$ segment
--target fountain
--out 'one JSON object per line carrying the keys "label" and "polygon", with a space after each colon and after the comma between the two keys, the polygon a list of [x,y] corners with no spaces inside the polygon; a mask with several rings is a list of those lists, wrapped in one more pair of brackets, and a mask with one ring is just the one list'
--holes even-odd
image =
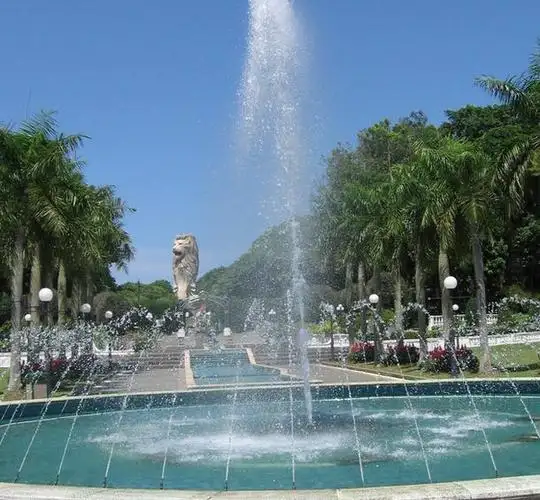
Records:
{"label": "fountain", "polygon": [[[255,154],[263,155],[276,166],[275,180],[276,192],[272,195],[277,201],[276,213],[280,219],[287,221],[290,235],[290,260],[291,276],[289,313],[294,323],[298,317],[301,332],[304,327],[304,281],[301,270],[301,244],[296,216],[301,207],[303,178],[302,163],[305,157],[301,139],[300,95],[298,82],[301,56],[299,32],[291,2],[287,0],[250,0],[250,24],[247,55],[241,92],[241,105],[242,117],[241,130],[245,139],[244,144],[248,150],[255,148]],[[310,408],[309,371],[302,370],[304,377],[306,410],[311,421]],[[290,349],[296,348],[301,350],[303,342],[290,343]],[[292,341],[301,338],[291,332]]]}
{"label": "fountain", "polygon": [[[322,499],[391,497],[492,498],[537,498],[540,493],[540,447],[530,434],[540,417],[540,392],[536,379],[410,381],[390,379],[369,383],[352,383],[344,366],[341,380],[310,383],[308,334],[303,324],[303,280],[300,270],[300,242],[295,218],[300,198],[297,191],[302,157],[295,80],[297,41],[294,14],[290,0],[250,0],[251,21],[248,56],[243,87],[243,116],[246,135],[251,143],[260,143],[261,136],[269,133],[277,154],[280,215],[289,222],[291,244],[291,283],[287,299],[287,330],[289,342],[289,371],[294,363],[293,355],[300,354],[302,381],[277,375],[273,380],[246,382],[247,378],[260,374],[243,349],[224,349],[218,354],[209,349],[192,350],[193,378],[206,380],[184,391],[134,392],[133,384],[141,362],[151,354],[151,346],[140,351],[130,372],[127,390],[117,394],[90,394],[90,383],[76,396],[54,398],[58,383],[47,399],[9,402],[0,404],[0,481],[18,484],[0,485],[2,498],[35,498],[39,495],[49,498],[121,498],[126,487],[131,498],[147,499],[168,496],[167,489],[176,498],[258,498],[261,489],[260,498],[311,498],[311,493],[291,492],[295,489],[321,490],[312,495]],[[180,311],[191,312],[198,299],[190,289],[199,265],[196,238],[183,234],[175,240],[173,268]],[[205,363],[203,357],[222,356],[221,366]],[[396,486],[381,493],[372,491],[370,487]],[[92,378],[94,366],[80,378]],[[376,314],[377,328],[383,320]],[[372,306],[361,303],[361,311]]]}

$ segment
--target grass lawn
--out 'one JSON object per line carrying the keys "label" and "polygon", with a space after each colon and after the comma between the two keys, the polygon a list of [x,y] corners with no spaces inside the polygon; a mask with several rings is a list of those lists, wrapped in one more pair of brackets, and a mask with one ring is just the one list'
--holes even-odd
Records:
{"label": "grass lawn", "polygon": [[[538,353],[540,353],[540,342],[525,344],[519,344],[497,345],[491,347],[492,359],[492,364],[497,367],[501,367],[510,371],[518,367],[528,367],[535,368],[530,365],[537,365],[540,369],[540,361]],[[476,347],[471,350],[478,356],[480,353],[480,347]]]}
{"label": "grass lawn", "polygon": [[0,371],[0,394],[3,394],[7,388],[9,379],[9,370],[6,368],[1,368]]}
{"label": "grass lawn", "polygon": [[[491,347],[493,366],[503,368],[503,370],[489,375],[483,374],[464,372],[465,378],[504,378],[509,376],[514,377],[540,377],[540,361],[538,354],[540,351],[540,342],[528,344],[498,345]],[[373,363],[350,363],[346,366],[351,369],[412,380],[432,380],[449,378],[451,374],[445,373],[430,373],[419,370],[416,365],[386,366],[377,366]],[[324,364],[341,367],[344,366],[339,362],[329,362]],[[472,351],[478,356],[480,352],[480,348],[472,348]],[[529,368],[515,371],[517,367]]]}

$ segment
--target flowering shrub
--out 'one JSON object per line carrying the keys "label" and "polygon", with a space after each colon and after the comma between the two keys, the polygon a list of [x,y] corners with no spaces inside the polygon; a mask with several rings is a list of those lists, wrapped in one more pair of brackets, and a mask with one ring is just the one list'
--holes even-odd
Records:
{"label": "flowering shrub", "polygon": [[144,307],[133,307],[120,317],[115,319],[110,324],[115,328],[119,335],[122,335],[137,330],[149,330],[155,327],[154,321],[148,309]]}
{"label": "flowering shrub", "polygon": [[[450,373],[451,371],[453,355],[451,350],[441,347],[437,347],[428,353],[428,357],[422,362],[422,369],[425,371],[438,373],[443,372]],[[459,370],[462,371],[478,372],[479,366],[479,361],[478,359],[469,348],[462,346],[455,350],[455,354],[457,361]]]}
{"label": "flowering shrub", "polygon": [[163,311],[163,315],[160,318],[160,332],[167,335],[170,335],[178,331],[180,328],[185,327],[185,313],[175,306]]}
{"label": "flowering shrub", "polygon": [[[95,354],[84,354],[72,360],[64,358],[54,358],[50,360],[49,369],[50,383],[54,386],[60,379],[71,380],[77,380],[84,374],[88,375],[91,371],[95,371],[96,365],[98,358]],[[21,362],[21,379],[23,387],[30,383],[44,382],[44,378],[46,375],[46,364],[44,360],[31,363]]]}
{"label": "flowering shrub", "polygon": [[535,299],[517,296],[504,297],[496,306],[498,310],[497,317],[497,323],[494,329],[494,333],[514,333],[540,330],[540,301]]}
{"label": "flowering shrub", "polygon": [[76,379],[80,378],[84,374],[89,374],[93,370],[95,365],[98,361],[98,357],[94,354],[87,353],[80,356],[73,361],[71,363],[67,377],[71,379]]}
{"label": "flowering shrub", "polygon": [[386,366],[391,365],[397,365],[414,364],[418,362],[419,358],[419,349],[415,346],[411,344],[406,345],[402,342],[400,342],[394,346],[388,346],[387,351],[381,362]]}
{"label": "flowering shrub", "polygon": [[44,367],[42,362],[29,363],[22,361],[20,365],[21,373],[21,380],[23,387],[27,384],[37,381],[41,377],[44,372]]}
{"label": "flowering shrub", "polygon": [[[41,361],[30,363],[21,362],[21,377],[22,385],[24,386],[29,383],[41,381],[46,372],[46,362],[39,360]],[[49,374],[51,382],[54,384],[59,380],[67,375],[68,367],[68,361],[63,358],[50,359],[49,368]]]}
{"label": "flowering shrub", "polygon": [[376,308],[367,300],[362,300],[354,303],[346,317],[346,323],[348,332],[356,333],[366,328],[366,322],[374,322],[376,326],[376,329],[382,337],[388,336],[388,325],[378,312]]}
{"label": "flowering shrub", "polygon": [[348,356],[348,361],[353,363],[372,362],[374,361],[375,349],[374,344],[369,342],[356,341],[351,345]]}

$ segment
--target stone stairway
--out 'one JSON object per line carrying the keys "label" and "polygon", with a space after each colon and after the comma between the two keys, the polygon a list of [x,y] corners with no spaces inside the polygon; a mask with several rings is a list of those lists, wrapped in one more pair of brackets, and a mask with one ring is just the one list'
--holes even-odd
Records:
{"label": "stone stairway", "polygon": [[183,378],[184,358],[184,351],[189,348],[185,343],[181,344],[178,338],[171,336],[161,338],[156,347],[146,352],[139,352],[114,360],[119,362],[121,366],[120,370],[105,377],[97,380],[90,391],[91,394],[98,394],[161,390],[178,390],[178,379]]}
{"label": "stone stairway", "polygon": [[[262,345],[247,346],[252,349],[256,363],[264,365],[285,366],[289,365],[289,353],[288,348],[272,349]],[[308,359],[311,364],[330,361],[331,357],[330,349],[326,349],[308,348]],[[340,355],[346,356],[349,349],[336,347],[335,350],[335,356],[339,359]],[[295,349],[292,353],[292,364],[299,364],[299,354]]]}

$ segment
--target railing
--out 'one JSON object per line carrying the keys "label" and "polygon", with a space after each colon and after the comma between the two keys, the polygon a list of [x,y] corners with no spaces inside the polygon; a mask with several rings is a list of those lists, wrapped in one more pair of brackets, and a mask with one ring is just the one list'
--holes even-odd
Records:
{"label": "railing", "polygon": [[[443,315],[432,315],[429,317],[428,328],[432,328],[437,327],[439,328],[443,326]],[[497,314],[487,314],[487,325],[495,324],[497,321]],[[454,315],[454,319],[461,321],[465,320],[465,315],[461,314],[457,314],[459,315]]]}

